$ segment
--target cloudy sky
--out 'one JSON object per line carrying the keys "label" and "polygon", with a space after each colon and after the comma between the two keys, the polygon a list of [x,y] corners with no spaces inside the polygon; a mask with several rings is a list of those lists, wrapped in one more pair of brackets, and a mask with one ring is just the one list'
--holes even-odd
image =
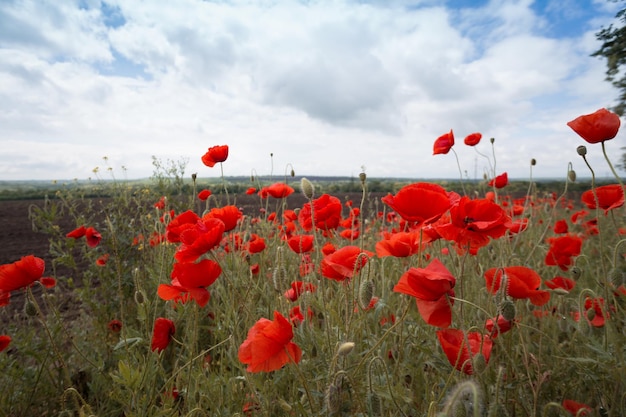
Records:
{"label": "cloudy sky", "polygon": [[[530,158],[536,158],[535,177],[565,177],[570,160],[580,176],[588,175],[575,149],[584,142],[565,124],[573,118],[613,104],[618,92],[604,79],[605,61],[589,55],[600,47],[594,33],[611,23],[620,5],[604,0],[305,0],[145,1],[115,0],[1,0],[0,13],[0,180],[53,179],[87,179],[98,166],[106,179],[108,165],[117,178],[144,178],[153,174],[152,155],[163,161],[187,161],[187,173],[197,172],[200,177],[219,177],[219,169],[202,166],[200,157],[210,146],[228,144],[231,152],[223,167],[225,175],[282,174],[293,166],[297,175],[357,175],[364,166],[369,177],[458,178],[459,171],[454,154],[432,156],[433,141],[453,128],[461,170],[471,179],[490,173],[490,162],[476,151],[491,156],[490,136],[495,138],[496,173],[507,171],[512,178],[528,178]],[[599,146],[589,146],[589,158],[599,175],[609,175]],[[464,136],[477,131],[485,136],[475,150],[462,144]],[[606,144],[617,162],[626,132]]]}

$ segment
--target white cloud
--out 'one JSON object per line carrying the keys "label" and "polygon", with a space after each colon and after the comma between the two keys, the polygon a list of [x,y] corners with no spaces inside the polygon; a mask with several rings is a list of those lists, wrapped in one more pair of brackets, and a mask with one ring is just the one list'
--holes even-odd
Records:
{"label": "white cloud", "polygon": [[[0,155],[0,179],[88,177],[106,154],[114,166],[124,165],[130,178],[151,175],[151,154],[163,159],[189,158],[188,171],[204,176],[219,175],[201,164],[198,158],[213,144],[228,144],[232,149],[225,167],[227,175],[266,174],[271,168],[270,153],[274,154],[274,174],[279,175],[290,162],[301,175],[355,175],[364,164],[370,176],[457,177],[459,172],[453,155],[431,155],[433,139],[452,128],[457,136],[457,150],[463,171],[481,176],[486,162],[461,144],[464,135],[480,130],[486,137],[478,148],[491,155],[487,138],[495,136],[499,171],[508,171],[510,177],[527,177],[529,158],[537,158],[536,176],[563,176],[580,140],[564,125],[568,120],[610,104],[617,93],[604,79],[604,61],[588,57],[598,46],[594,35],[598,26],[612,21],[613,11],[593,14],[593,22],[574,37],[556,38],[542,33],[550,22],[533,10],[531,1],[493,0],[478,8],[449,9],[436,2],[297,2],[206,2],[191,0],[164,3],[108,2],[105,9],[95,0],[84,7],[68,2],[26,1],[0,4],[0,133],[5,149]],[[618,150],[621,136],[610,145]]]}

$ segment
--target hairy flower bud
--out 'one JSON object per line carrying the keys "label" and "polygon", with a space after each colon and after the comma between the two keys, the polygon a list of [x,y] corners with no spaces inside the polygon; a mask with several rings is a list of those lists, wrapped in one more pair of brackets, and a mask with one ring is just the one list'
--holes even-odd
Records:
{"label": "hairy flower bud", "polygon": [[310,200],[313,198],[314,194],[314,185],[307,178],[303,177],[300,182],[300,187],[302,192],[306,197],[306,198]]}
{"label": "hairy flower bud", "polygon": [[577,153],[581,156],[585,156],[587,154],[587,150],[586,146],[582,145],[581,145],[577,147]]}

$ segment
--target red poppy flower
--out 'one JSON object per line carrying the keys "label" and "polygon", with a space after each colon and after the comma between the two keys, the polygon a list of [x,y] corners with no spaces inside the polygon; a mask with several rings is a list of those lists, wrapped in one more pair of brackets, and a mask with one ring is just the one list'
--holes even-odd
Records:
{"label": "red poppy flower", "polygon": [[166,205],[166,198],[167,197],[163,196],[153,205],[156,209],[160,210],[164,210]]}
{"label": "red poppy flower", "polygon": [[106,265],[110,256],[109,254],[104,254],[102,255],[96,259],[96,265],[101,267]]}
{"label": "red poppy flower", "polygon": [[314,235],[294,235],[287,240],[288,245],[291,250],[296,253],[305,253],[309,252],[313,250],[314,240]]}
{"label": "red poppy flower", "polygon": [[491,238],[495,239],[503,236],[511,225],[510,218],[501,206],[487,199],[478,199],[472,200],[467,197],[462,197],[459,202],[450,209],[450,221],[432,225],[442,238],[451,241],[455,241],[458,252],[463,252],[468,249],[470,253],[476,254],[478,249],[488,244]]}
{"label": "red poppy flower", "polygon": [[[619,184],[612,184],[595,188],[598,203],[598,207],[604,210],[605,214],[607,214],[609,210],[620,207],[624,205],[624,191]],[[587,190],[581,196],[581,200],[589,209],[596,209],[596,198],[594,197],[593,190]]]}
{"label": "red poppy flower", "polygon": [[51,277],[43,277],[39,279],[39,281],[45,288],[50,289],[55,287],[57,282],[55,278]]}
{"label": "red poppy flower", "polygon": [[329,230],[337,228],[341,219],[342,206],[341,202],[338,198],[327,194],[324,194],[313,201],[313,214],[311,208],[311,203],[304,204],[298,215],[298,222],[304,230],[309,231],[313,228],[312,221],[312,216],[315,221],[315,228],[323,230]]}
{"label": "red poppy flower", "polygon": [[420,232],[398,232],[386,235],[384,240],[377,242],[375,248],[377,256],[381,258],[389,256],[400,257],[408,257],[420,252],[420,249],[430,241],[430,237],[425,234],[420,234]]}
{"label": "red poppy flower", "polygon": [[591,114],[582,115],[566,124],[571,128],[588,143],[597,143],[614,138],[617,134],[620,127],[620,119],[618,115],[604,108],[602,108]]}
{"label": "red poppy flower", "polygon": [[292,326],[287,319],[278,312],[274,310],[274,321],[264,318],[259,319],[252,327],[249,331],[246,339],[239,348],[238,353],[238,357],[241,362],[248,365],[247,372],[268,372],[280,369],[286,364],[290,362],[299,363],[302,353],[301,348],[291,341],[293,337],[293,331]]}
{"label": "red poppy flower", "polygon": [[553,289],[562,289],[567,291],[571,291],[575,286],[575,281],[569,278],[558,276],[550,280],[543,281],[548,288]]}
{"label": "red poppy flower", "polygon": [[0,290],[7,293],[18,289],[27,287],[41,278],[45,269],[45,263],[43,259],[30,255],[28,255],[23,257],[18,261],[8,264],[0,265]]}
{"label": "red poppy flower", "polygon": [[165,300],[186,301],[186,293],[201,307],[204,307],[208,302],[210,298],[210,294],[206,288],[214,283],[221,273],[222,269],[218,263],[212,260],[205,259],[197,263],[175,263],[171,274],[172,284],[160,284],[157,291],[159,297]]}
{"label": "red poppy flower", "polygon": [[301,307],[297,305],[292,308],[289,313],[289,320],[294,326],[298,326],[300,324],[306,319],[310,320],[314,318],[315,314],[311,308],[307,306],[307,317],[305,317],[301,310]]}
{"label": "red poppy flower", "polygon": [[238,223],[243,217],[243,213],[236,206],[232,205],[228,205],[220,208],[215,208],[211,209],[209,213],[205,214],[202,219],[215,218],[220,220],[224,223],[225,227],[224,231],[227,232],[234,230]]}
{"label": "red poppy flower", "polygon": [[0,290],[0,307],[7,306],[10,302],[10,292],[7,292]]}
{"label": "red poppy flower", "polygon": [[503,268],[492,268],[485,271],[485,275],[487,290],[493,294],[497,293],[501,286],[503,271],[506,278],[506,294],[513,298],[520,299],[529,299],[531,303],[537,306],[541,306],[547,303],[550,298],[550,292],[538,289],[541,284],[541,277],[533,270],[529,268],[521,266],[512,266]]}
{"label": "red poppy flower", "polygon": [[508,174],[509,173],[505,172],[502,174],[497,176],[489,181],[488,185],[491,187],[495,187],[495,188],[499,189],[503,188],[508,185]]}
{"label": "red poppy flower", "polygon": [[248,253],[253,254],[262,252],[266,247],[266,243],[264,238],[254,233],[250,237],[246,245],[245,249]]}
{"label": "red poppy flower", "polygon": [[605,319],[609,317],[609,313],[604,311],[605,302],[603,298],[592,298],[586,297],[584,305],[585,313],[585,317],[590,324],[595,327],[603,327],[605,324]]}
{"label": "red poppy flower", "polygon": [[210,197],[212,193],[211,191],[207,189],[204,189],[198,193],[198,197],[201,201],[205,201]]}
{"label": "red poppy flower", "polygon": [[434,222],[450,208],[452,204],[451,200],[452,196],[442,187],[436,184],[426,183],[415,183],[402,187],[394,196],[390,194],[382,198],[382,201],[390,207],[406,221],[415,222],[421,224]]}
{"label": "red poppy flower", "polygon": [[513,327],[515,320],[506,320],[502,315],[498,315],[496,320],[490,318],[486,321],[485,328],[489,333],[490,337],[493,339],[497,338],[498,336],[507,332]]}
{"label": "red poppy flower", "polygon": [[85,231],[85,236],[87,243],[88,246],[93,248],[94,247],[98,246],[102,238],[100,234],[96,229],[92,227],[88,227]]}
{"label": "red poppy flower", "polygon": [[[437,331],[437,336],[443,350],[451,365],[468,375],[474,374],[472,359],[479,354],[483,355],[486,365],[489,361],[493,343],[490,337],[477,332],[469,332],[466,336],[462,330],[454,329],[442,329]],[[467,345],[469,343],[469,350]]]}
{"label": "red poppy flower", "polygon": [[228,145],[219,145],[208,148],[208,151],[201,157],[202,161],[206,166],[211,167],[215,166],[218,163],[224,162],[228,156],[229,149]]}
{"label": "red poppy flower", "polygon": [[456,282],[455,278],[439,260],[435,258],[426,268],[411,268],[402,275],[398,283],[394,286],[393,291],[403,293],[415,297],[418,310],[425,322],[431,325],[439,327],[448,327],[451,323],[452,316],[451,309],[453,301],[450,297],[454,296],[453,288]]}
{"label": "red poppy flower", "polygon": [[335,252],[336,251],[336,247],[330,242],[328,242],[324,244],[322,248],[322,252],[324,256],[327,256]]}
{"label": "red poppy flower", "polygon": [[167,348],[170,342],[172,337],[175,333],[175,326],[173,321],[165,318],[160,317],[155,320],[153,331],[153,334],[151,344],[151,350],[160,352]]}
{"label": "red poppy flower", "polygon": [[188,210],[172,218],[172,220],[167,224],[165,233],[167,241],[171,243],[176,243],[180,242],[180,235],[184,230],[195,227],[196,223],[201,219],[194,211]]}
{"label": "red poppy flower", "polygon": [[583,403],[580,403],[569,399],[565,399],[562,403],[563,408],[567,411],[572,415],[578,417],[588,416],[592,415],[593,409],[589,406]]}
{"label": "red poppy flower", "polygon": [[85,236],[86,228],[84,225],[77,228],[66,234],[66,237],[71,238],[77,239],[81,238]]}
{"label": "red poppy flower", "polygon": [[566,220],[563,219],[556,221],[553,229],[554,233],[559,234],[564,234],[568,233],[568,224]]}
{"label": "red poppy flower", "polygon": [[294,302],[305,292],[316,292],[316,286],[311,283],[299,281],[291,282],[291,288],[284,292],[284,296],[291,301]]}
{"label": "red poppy flower", "polygon": [[182,244],[178,249],[175,255],[175,259],[179,262],[193,262],[199,257],[217,246],[221,241],[225,228],[224,222],[216,218],[206,218],[199,222],[192,228],[185,229],[180,236],[180,240]]}
{"label": "red poppy flower", "polygon": [[547,242],[551,245],[545,257],[545,264],[549,266],[559,266],[560,270],[567,271],[574,261],[573,258],[577,257],[581,253],[582,245],[582,240],[580,237],[572,235],[565,235],[563,236],[547,238]]}
{"label": "red poppy flower", "polygon": [[259,191],[259,195],[263,198],[267,198],[268,195],[272,197],[280,199],[288,196],[292,194],[295,190],[290,186],[284,183],[276,183],[263,188]]}
{"label": "red poppy flower", "polygon": [[107,326],[110,331],[114,333],[118,333],[121,331],[122,327],[122,323],[118,320],[114,319],[109,322]]}
{"label": "red poppy flower", "polygon": [[9,345],[11,341],[12,340],[10,336],[6,335],[0,335],[0,352],[4,351]]}
{"label": "red poppy flower", "polygon": [[452,128],[449,133],[444,134],[438,137],[434,143],[433,150],[433,155],[440,154],[447,154],[454,145],[454,136]]}
{"label": "red poppy flower", "polygon": [[358,246],[346,246],[326,256],[321,260],[321,269],[322,275],[330,279],[339,281],[343,281],[354,276],[354,274],[359,272],[362,267],[367,263],[369,257],[370,257],[374,254],[368,251],[362,251]]}
{"label": "red poppy flower", "polygon": [[482,137],[482,133],[473,133],[465,137],[464,141],[465,145],[472,146],[473,146],[477,145],[480,141]]}
{"label": "red poppy flower", "polygon": [[257,192],[256,188],[252,187],[250,187],[246,190],[246,194],[249,195],[255,194]]}

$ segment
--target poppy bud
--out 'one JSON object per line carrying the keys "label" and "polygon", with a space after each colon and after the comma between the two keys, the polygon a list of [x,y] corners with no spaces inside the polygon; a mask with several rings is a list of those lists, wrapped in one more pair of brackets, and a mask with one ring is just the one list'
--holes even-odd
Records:
{"label": "poppy bud", "polygon": [[595,318],[596,314],[596,310],[593,308],[591,308],[586,311],[586,316],[587,320],[591,322]]}
{"label": "poppy bud", "polygon": [[530,165],[533,166],[537,165],[536,164],[536,160],[537,159],[533,158],[530,160]]}
{"label": "poppy bud", "polygon": [[359,295],[358,299],[359,305],[364,311],[368,307],[371,300],[373,296],[374,288],[374,284],[372,280],[366,278],[362,280],[359,289]]}
{"label": "poppy bud", "polygon": [[309,180],[304,177],[301,179],[300,186],[301,190],[305,197],[310,200],[313,198],[314,194],[314,186]]}
{"label": "poppy bud", "polygon": [[609,271],[609,280],[617,287],[618,287],[624,284],[626,280],[626,273],[621,271],[616,268],[614,268]]}
{"label": "poppy bud", "polygon": [[493,144],[494,144],[495,140],[496,139],[492,137],[491,139],[490,137],[490,143]]}
{"label": "poppy bud", "polygon": [[365,182],[367,177],[365,172],[361,172],[359,175],[359,178],[362,183],[364,183]]}
{"label": "poppy bud", "polygon": [[500,307],[502,316],[505,320],[510,321],[514,320],[516,313],[516,309],[514,303],[510,300],[504,300],[501,305]]}
{"label": "poppy bud", "polygon": [[292,167],[290,174],[291,177],[295,177],[295,172],[293,168]]}
{"label": "poppy bud", "polygon": [[367,393],[367,404],[369,411],[369,415],[374,417],[378,416],[382,416],[382,405],[380,397],[377,393],[372,391]]}
{"label": "poppy bud", "polygon": [[197,178],[197,173],[193,173],[191,176],[192,180],[193,181],[195,182]]}
{"label": "poppy bud", "polygon": [[145,301],[145,297],[144,293],[140,290],[136,290],[134,294],[134,300],[138,305],[142,305]]}
{"label": "poppy bud", "polygon": [[577,147],[577,153],[581,156],[585,156],[587,154],[587,150],[586,146],[582,145],[581,145]]}
{"label": "poppy bud", "polygon": [[582,274],[582,270],[577,266],[575,266],[571,268],[571,273],[573,278],[575,279],[579,278]]}
{"label": "poppy bud", "polygon": [[568,180],[571,182],[575,182],[576,180],[576,172],[573,170],[569,170],[568,173]]}
{"label": "poppy bud", "polygon": [[487,363],[485,357],[482,353],[478,353],[477,355],[472,358],[472,368],[474,372],[478,374],[482,373],[485,369],[487,365]]}
{"label": "poppy bud", "polygon": [[293,408],[287,401],[282,398],[278,399],[278,404],[279,406],[283,411],[287,413],[291,412]]}
{"label": "poppy bud", "polygon": [[355,346],[355,342],[346,342],[341,344],[337,350],[337,355],[340,356],[346,356],[352,351]]}
{"label": "poppy bud", "polygon": [[329,386],[326,392],[325,397],[325,401],[327,409],[330,414],[334,414],[340,411],[342,406],[341,393],[341,387],[334,382],[329,385]]}
{"label": "poppy bud", "polygon": [[24,307],[24,311],[27,316],[36,316],[37,314],[37,310],[35,304],[31,301],[27,299],[25,302]]}

